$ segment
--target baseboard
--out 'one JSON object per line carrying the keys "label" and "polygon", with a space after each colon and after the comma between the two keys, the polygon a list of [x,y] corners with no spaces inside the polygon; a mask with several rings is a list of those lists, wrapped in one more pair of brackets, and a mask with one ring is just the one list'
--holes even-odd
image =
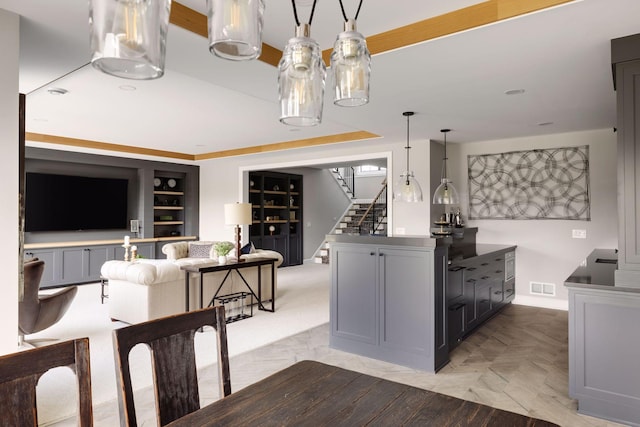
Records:
{"label": "baseboard", "polygon": [[515,296],[517,297],[513,300],[513,304],[523,305],[535,307],[552,309],[568,311],[568,300],[563,300],[552,298],[529,296]]}

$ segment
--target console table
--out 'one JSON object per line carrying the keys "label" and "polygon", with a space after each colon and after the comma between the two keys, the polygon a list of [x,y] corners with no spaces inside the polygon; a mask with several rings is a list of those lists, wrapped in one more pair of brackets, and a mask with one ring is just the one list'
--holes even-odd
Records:
{"label": "console table", "polygon": [[[192,265],[184,265],[180,267],[185,273],[185,311],[189,311],[189,290],[190,274],[193,273],[199,274],[199,308],[203,308],[203,278],[205,274],[220,271],[226,271],[225,276],[218,287],[212,298],[216,298],[229,275],[234,271],[238,274],[252,295],[256,298],[259,310],[275,312],[275,262],[278,261],[274,258],[254,258],[252,259],[239,262],[235,261],[229,261],[224,264],[212,263]],[[262,302],[261,291],[261,265],[271,265],[271,296],[272,294],[271,308],[266,308]],[[258,295],[253,291],[248,283],[240,272],[242,268],[257,267],[258,271]]]}

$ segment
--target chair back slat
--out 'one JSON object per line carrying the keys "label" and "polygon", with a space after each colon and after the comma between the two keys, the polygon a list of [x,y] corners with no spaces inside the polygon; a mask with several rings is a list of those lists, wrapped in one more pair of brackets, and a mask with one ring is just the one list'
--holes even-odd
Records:
{"label": "chair back slat", "polygon": [[179,417],[194,411],[200,408],[197,375],[194,346],[194,331],[186,331],[184,332],[155,340],[150,343],[152,349],[154,378],[157,393],[156,398],[158,402],[158,413],[161,425],[167,424]]}
{"label": "chair back slat", "polygon": [[129,353],[137,344],[144,344],[149,347],[151,354],[158,423],[163,426],[200,408],[194,346],[195,332],[205,326],[212,326],[216,332],[218,347],[218,366],[221,373],[219,378],[221,394],[225,396],[231,394],[228,353],[224,307],[216,306],[132,325],[113,331],[114,347],[114,354],[116,362],[116,374],[119,391],[120,426],[137,426],[137,422],[129,363]]}
{"label": "chair back slat", "polygon": [[75,372],[78,386],[78,424],[82,427],[91,427],[93,422],[90,365],[89,338],[80,338],[7,355],[0,357],[0,411],[2,415],[3,425],[37,426],[36,386],[41,376],[52,368],[68,366]]}

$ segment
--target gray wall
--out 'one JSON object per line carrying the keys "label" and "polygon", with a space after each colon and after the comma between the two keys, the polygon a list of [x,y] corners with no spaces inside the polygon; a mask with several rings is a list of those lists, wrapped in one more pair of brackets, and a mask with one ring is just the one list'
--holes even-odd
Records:
{"label": "gray wall", "polygon": [[385,177],[384,175],[368,176],[360,176],[356,175],[355,180],[355,197],[359,199],[372,199],[376,197],[382,187],[382,183]]}
{"label": "gray wall", "polygon": [[[477,241],[482,243],[517,244],[516,287],[516,302],[538,306],[567,309],[568,292],[563,285],[564,281],[594,248],[617,248],[617,217],[616,138],[611,129],[556,134],[533,137],[448,145],[451,172],[460,195],[463,215],[467,219],[468,203],[467,156],[471,154],[485,154],[544,148],[589,145],[591,221],[557,220],[482,220],[468,221],[469,226],[478,227]],[[530,281],[556,284],[556,297],[543,297],[531,295],[529,291]],[[572,239],[572,229],[583,229],[587,231],[587,239]]]}

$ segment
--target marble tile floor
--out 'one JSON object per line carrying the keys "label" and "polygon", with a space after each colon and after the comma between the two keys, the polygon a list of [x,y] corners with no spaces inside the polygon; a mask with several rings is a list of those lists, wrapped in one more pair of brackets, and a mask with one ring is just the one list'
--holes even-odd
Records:
{"label": "marble tile floor", "polygon": [[[439,373],[433,374],[351,354],[328,348],[329,326],[325,324],[252,351],[231,358],[232,390],[238,390],[300,360],[311,359],[422,388],[553,422],[563,426],[611,427],[621,425],[577,414],[577,403],[568,397],[568,365],[567,312],[523,306],[510,305],[464,341],[451,354],[451,360]],[[203,405],[218,399],[215,366],[207,366],[200,371],[200,396]],[[140,426],[155,426],[152,392],[149,388],[138,392],[136,402]],[[118,426],[117,401],[110,401],[95,408],[95,426]],[[59,426],[75,425],[75,421],[67,420],[54,425]]]}

